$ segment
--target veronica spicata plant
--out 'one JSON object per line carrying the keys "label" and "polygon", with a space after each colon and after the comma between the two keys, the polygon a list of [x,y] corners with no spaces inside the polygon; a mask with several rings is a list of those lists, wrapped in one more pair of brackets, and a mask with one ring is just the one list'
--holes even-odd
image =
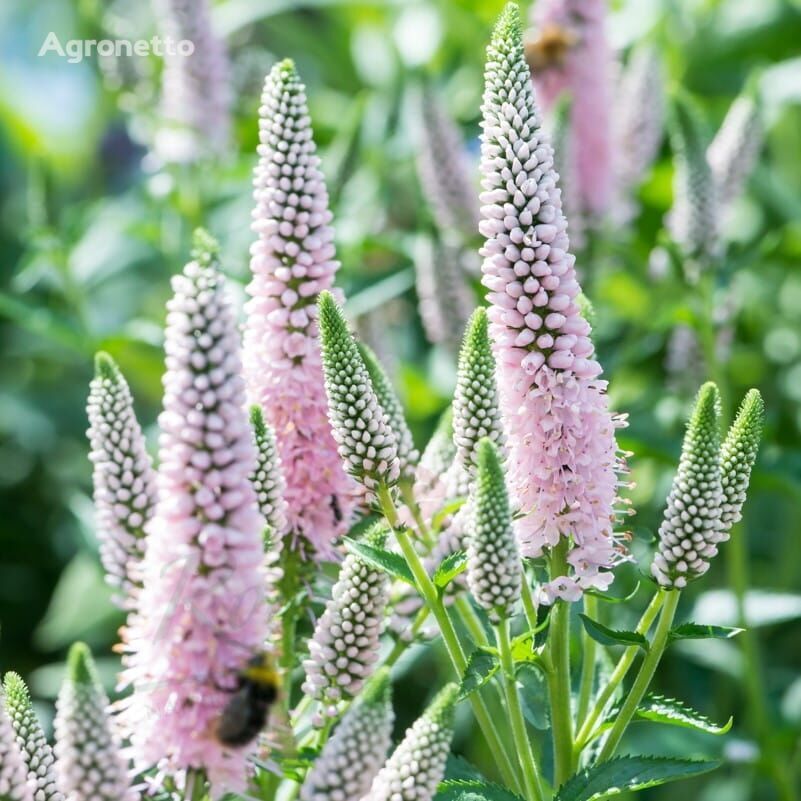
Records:
{"label": "veronica spicata plant", "polygon": [[[242,361],[236,311],[229,298],[216,242],[199,230],[192,259],[175,278],[166,316],[164,394],[156,458],[151,461],[122,372],[107,356],[99,355],[88,408],[100,558],[123,597],[122,668],[111,705],[86,645],[73,646],[57,708],[53,749],[39,726],[21,677],[8,675],[0,709],[0,801],[126,801],[140,797],[169,801],[233,799],[331,801],[588,801],[704,773],[713,761],[626,753],[626,735],[635,719],[718,734],[727,732],[678,700],[652,694],[653,682],[666,649],[678,639],[733,636],[738,630],[676,622],[684,589],[693,582],[712,581],[718,549],[734,547],[765,414],[761,396],[751,389],[731,426],[723,432],[720,390],[710,381],[698,391],[643,584],[628,599],[615,595],[615,577],[636,570],[621,523],[627,458],[615,440],[625,418],[613,412],[591,336],[551,141],[543,122],[523,41],[518,8],[512,3],[502,12],[487,48],[481,126],[480,254],[487,305],[474,311],[461,331],[453,400],[424,448],[379,358],[353,335],[339,289],[330,212],[303,85],[292,62],[282,61],[267,75],[259,118],[259,160],[253,181],[256,204]],[[431,698],[398,741],[393,741],[393,684],[403,680],[399,661],[440,650],[444,659],[429,661]],[[578,80],[598,82],[577,59],[580,53],[607,65],[601,4],[590,3],[586,18],[567,17],[565,30],[542,30],[572,49],[565,70]],[[580,154],[588,208],[598,203],[607,166],[593,147]],[[449,759],[460,719],[483,740],[480,767]],[[687,141],[676,180],[688,182],[707,150],[684,117],[677,122]],[[619,628],[617,611],[640,603],[646,608],[631,631]],[[573,103],[606,103],[577,83]],[[472,203],[440,197],[461,220]],[[439,135],[439,151],[459,147],[451,135]],[[572,122],[588,126],[587,105]]]}

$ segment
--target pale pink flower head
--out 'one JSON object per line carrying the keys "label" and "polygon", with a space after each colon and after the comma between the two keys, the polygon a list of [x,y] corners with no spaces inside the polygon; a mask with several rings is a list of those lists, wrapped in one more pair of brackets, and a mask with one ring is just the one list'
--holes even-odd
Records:
{"label": "pale pink flower head", "polygon": [[570,574],[544,588],[546,601],[558,596],[573,601],[588,587],[605,589],[611,580],[610,570],[623,556],[613,531],[620,464],[614,430],[623,423],[610,412],[600,365],[596,362],[589,326],[579,306],[580,290],[569,245],[551,146],[544,133],[523,53],[517,7],[510,4],[502,15],[488,50],[482,124],[482,233],[485,237],[482,283],[488,288],[490,332],[499,372],[500,405],[509,448],[507,469],[510,489],[522,515],[516,526],[522,555],[536,558],[568,537]]}
{"label": "pale pink flower head", "polygon": [[355,506],[355,485],[343,470],[329,423],[321,362],[316,300],[321,291],[331,289],[340,262],[336,261],[327,191],[314,144],[304,88],[291,60],[278,63],[266,79],[260,112],[260,158],[254,174],[254,196],[253,229],[259,237],[251,249],[252,280],[248,287],[247,318],[244,339],[244,367],[250,400],[260,405],[275,434],[286,483],[286,496],[289,532],[306,537],[323,557],[332,553],[332,541],[345,531]]}
{"label": "pale pink flower head", "polygon": [[[163,40],[164,67],[162,73],[161,126],[156,136],[155,149],[159,157],[168,162],[190,162],[202,157],[221,154],[230,143],[231,111],[230,65],[225,43],[213,30],[209,0],[153,0],[159,34]],[[190,54],[184,42],[192,42],[193,48]]]}
{"label": "pale pink flower head", "polygon": [[614,59],[605,31],[607,8],[606,0],[539,0],[533,6],[532,18],[533,28],[528,37],[526,50],[538,96],[546,111],[553,107],[560,95],[567,94],[571,101],[570,109],[571,151],[575,159],[575,172],[583,210],[597,216],[608,214],[614,186],[612,124],[612,102],[614,74]]}
{"label": "pale pink flower head", "polygon": [[237,682],[237,674],[253,654],[261,650],[267,632],[262,522],[249,478],[257,464],[245,403],[236,324],[208,237],[199,235],[196,256],[173,281],[174,297],[169,301],[165,342],[164,409],[158,421],[161,429],[158,477],[159,501],[150,526],[137,614],[129,623],[129,662],[124,678],[134,683],[134,693],[124,713],[138,767],[154,766],[179,775],[187,769],[206,770],[217,798],[224,790],[239,791],[245,787],[247,759],[253,748],[222,745],[216,734],[218,720]]}

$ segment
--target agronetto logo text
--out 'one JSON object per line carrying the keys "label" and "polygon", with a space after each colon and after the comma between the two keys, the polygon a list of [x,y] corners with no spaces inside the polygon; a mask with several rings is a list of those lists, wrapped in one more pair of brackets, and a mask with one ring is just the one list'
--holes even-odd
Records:
{"label": "agronetto logo text", "polygon": [[146,57],[150,55],[161,56],[180,56],[187,57],[193,54],[196,45],[190,40],[177,40],[171,37],[154,36],[149,39],[130,40],[126,39],[70,39],[62,43],[56,33],[51,31],[46,37],[38,52],[39,58],[51,54],[66,59],[68,63],[79,63],[95,54],[104,57],[114,57],[133,56]]}

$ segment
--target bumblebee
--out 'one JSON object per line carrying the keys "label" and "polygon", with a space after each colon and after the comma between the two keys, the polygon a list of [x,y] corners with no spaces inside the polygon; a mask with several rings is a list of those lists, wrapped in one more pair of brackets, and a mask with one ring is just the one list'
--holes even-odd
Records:
{"label": "bumblebee", "polygon": [[280,680],[271,656],[265,653],[260,653],[250,659],[244,668],[238,673],[235,686],[228,690],[230,697],[221,714],[216,727],[216,735],[219,741],[225,745],[237,747],[245,746],[258,736],[266,725],[271,707],[277,699],[280,691]]}
{"label": "bumblebee", "polygon": [[532,72],[537,73],[553,67],[558,67],[562,66],[569,51],[578,42],[578,37],[571,30],[556,24],[545,25],[538,33],[528,31],[525,41],[525,57]]}

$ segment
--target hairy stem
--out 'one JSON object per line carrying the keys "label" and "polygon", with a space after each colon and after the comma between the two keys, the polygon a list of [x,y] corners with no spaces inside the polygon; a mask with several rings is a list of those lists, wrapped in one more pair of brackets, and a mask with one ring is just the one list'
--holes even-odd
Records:
{"label": "hairy stem", "polygon": [[[576,751],[578,756],[584,747],[592,738],[593,729],[604,712],[610,700],[628,673],[638,654],[639,650],[638,646],[630,646],[624,650],[607,683],[601,691],[586,719],[582,724],[576,738]],[[647,634],[661,607],[664,599],[662,593],[657,593],[652,599],[642,616],[635,630],[638,634]]]}
{"label": "hairy stem", "polygon": [[[597,648],[597,643],[585,630],[582,634],[582,668],[578,701],[576,713],[576,726],[580,728],[588,713],[592,695],[595,675]],[[593,596],[585,593],[583,597],[584,614],[592,619],[597,619],[598,609],[598,600]]]}
{"label": "hairy stem", "polygon": [[641,701],[649,687],[667,644],[668,638],[680,597],[680,590],[659,590],[665,598],[652,641],[631,689],[628,693],[615,722],[604,743],[597,761],[602,762],[612,758]]}
{"label": "hairy stem", "polygon": [[544,801],[544,794],[540,776],[532,746],[526,727],[515,676],[515,667],[510,644],[508,619],[496,625],[496,639],[500,656],[505,694],[519,759],[522,764],[525,789],[527,801]]}
{"label": "hairy stem", "polygon": [[[554,604],[551,616],[549,638],[549,648],[551,668],[549,675],[549,688],[554,756],[554,785],[558,788],[568,779],[572,772],[573,754],[573,736],[571,702],[570,651],[570,603],[560,600]],[[550,563],[550,574],[552,579],[567,573],[566,555],[569,542],[565,537],[552,551]]]}

